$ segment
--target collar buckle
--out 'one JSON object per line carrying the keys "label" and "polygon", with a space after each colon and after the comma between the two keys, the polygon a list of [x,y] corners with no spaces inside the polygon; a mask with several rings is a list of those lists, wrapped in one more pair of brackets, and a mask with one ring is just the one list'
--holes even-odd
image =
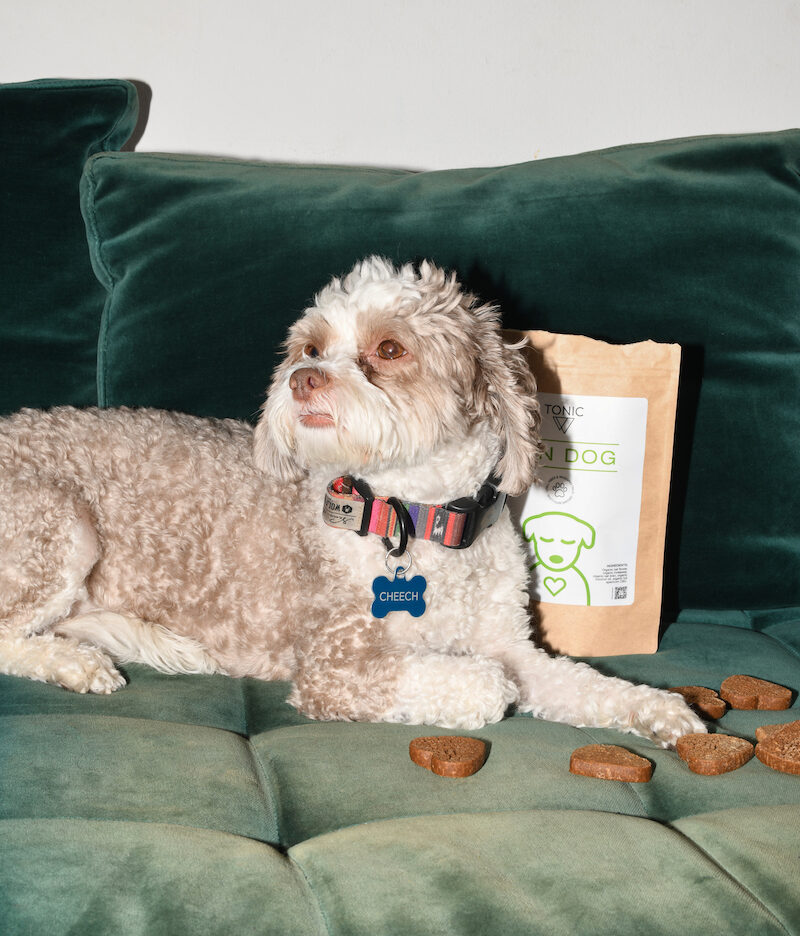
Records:
{"label": "collar buckle", "polygon": [[469,548],[482,531],[494,524],[499,518],[508,497],[497,489],[497,481],[492,475],[473,497],[461,498],[450,502],[445,505],[445,509],[454,513],[464,515],[464,526],[460,541],[449,548],[457,549]]}

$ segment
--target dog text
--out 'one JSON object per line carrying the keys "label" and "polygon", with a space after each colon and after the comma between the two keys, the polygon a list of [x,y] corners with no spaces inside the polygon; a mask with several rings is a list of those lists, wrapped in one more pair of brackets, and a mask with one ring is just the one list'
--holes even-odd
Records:
{"label": "dog text", "polygon": [[613,447],[614,443],[602,444],[597,446],[575,442],[567,445],[552,443],[545,447],[542,453],[543,461],[553,468],[566,468],[573,467],[585,470],[606,471],[615,470],[617,463],[618,451]]}

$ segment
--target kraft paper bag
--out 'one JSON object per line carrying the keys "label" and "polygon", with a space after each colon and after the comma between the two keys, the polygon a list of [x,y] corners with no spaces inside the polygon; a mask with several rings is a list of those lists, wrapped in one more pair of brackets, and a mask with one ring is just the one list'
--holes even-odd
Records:
{"label": "kraft paper bag", "polygon": [[511,501],[511,509],[529,546],[534,623],[542,645],[555,652],[577,656],[649,653],[657,649],[661,609],[664,551],[680,361],[680,346],[647,341],[628,345],[613,345],[586,337],[535,331],[512,336],[524,341],[537,380],[542,418],[542,453],[537,480],[527,494]]}

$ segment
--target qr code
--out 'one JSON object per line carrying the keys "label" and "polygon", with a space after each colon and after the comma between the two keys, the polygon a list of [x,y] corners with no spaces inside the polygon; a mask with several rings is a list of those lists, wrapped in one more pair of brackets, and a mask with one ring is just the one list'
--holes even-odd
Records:
{"label": "qr code", "polygon": [[613,586],[613,600],[627,600],[627,586]]}

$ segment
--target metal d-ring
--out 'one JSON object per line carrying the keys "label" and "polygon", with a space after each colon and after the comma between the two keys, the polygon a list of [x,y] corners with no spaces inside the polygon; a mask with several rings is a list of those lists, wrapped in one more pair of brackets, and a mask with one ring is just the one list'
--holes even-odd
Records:
{"label": "metal d-ring", "polygon": [[400,534],[399,543],[395,548],[388,536],[382,539],[387,550],[387,557],[399,558],[405,554],[407,549],[409,534],[414,532],[413,522],[405,506],[396,497],[389,497],[386,502],[394,509],[397,518]]}
{"label": "metal d-ring", "polygon": [[398,562],[398,565],[393,569],[390,564],[391,552],[387,553],[385,560],[385,566],[388,573],[393,576],[399,575],[403,578],[410,569],[413,563],[413,558],[411,553],[407,551],[405,554],[405,559],[408,563],[403,566],[402,562]]}

